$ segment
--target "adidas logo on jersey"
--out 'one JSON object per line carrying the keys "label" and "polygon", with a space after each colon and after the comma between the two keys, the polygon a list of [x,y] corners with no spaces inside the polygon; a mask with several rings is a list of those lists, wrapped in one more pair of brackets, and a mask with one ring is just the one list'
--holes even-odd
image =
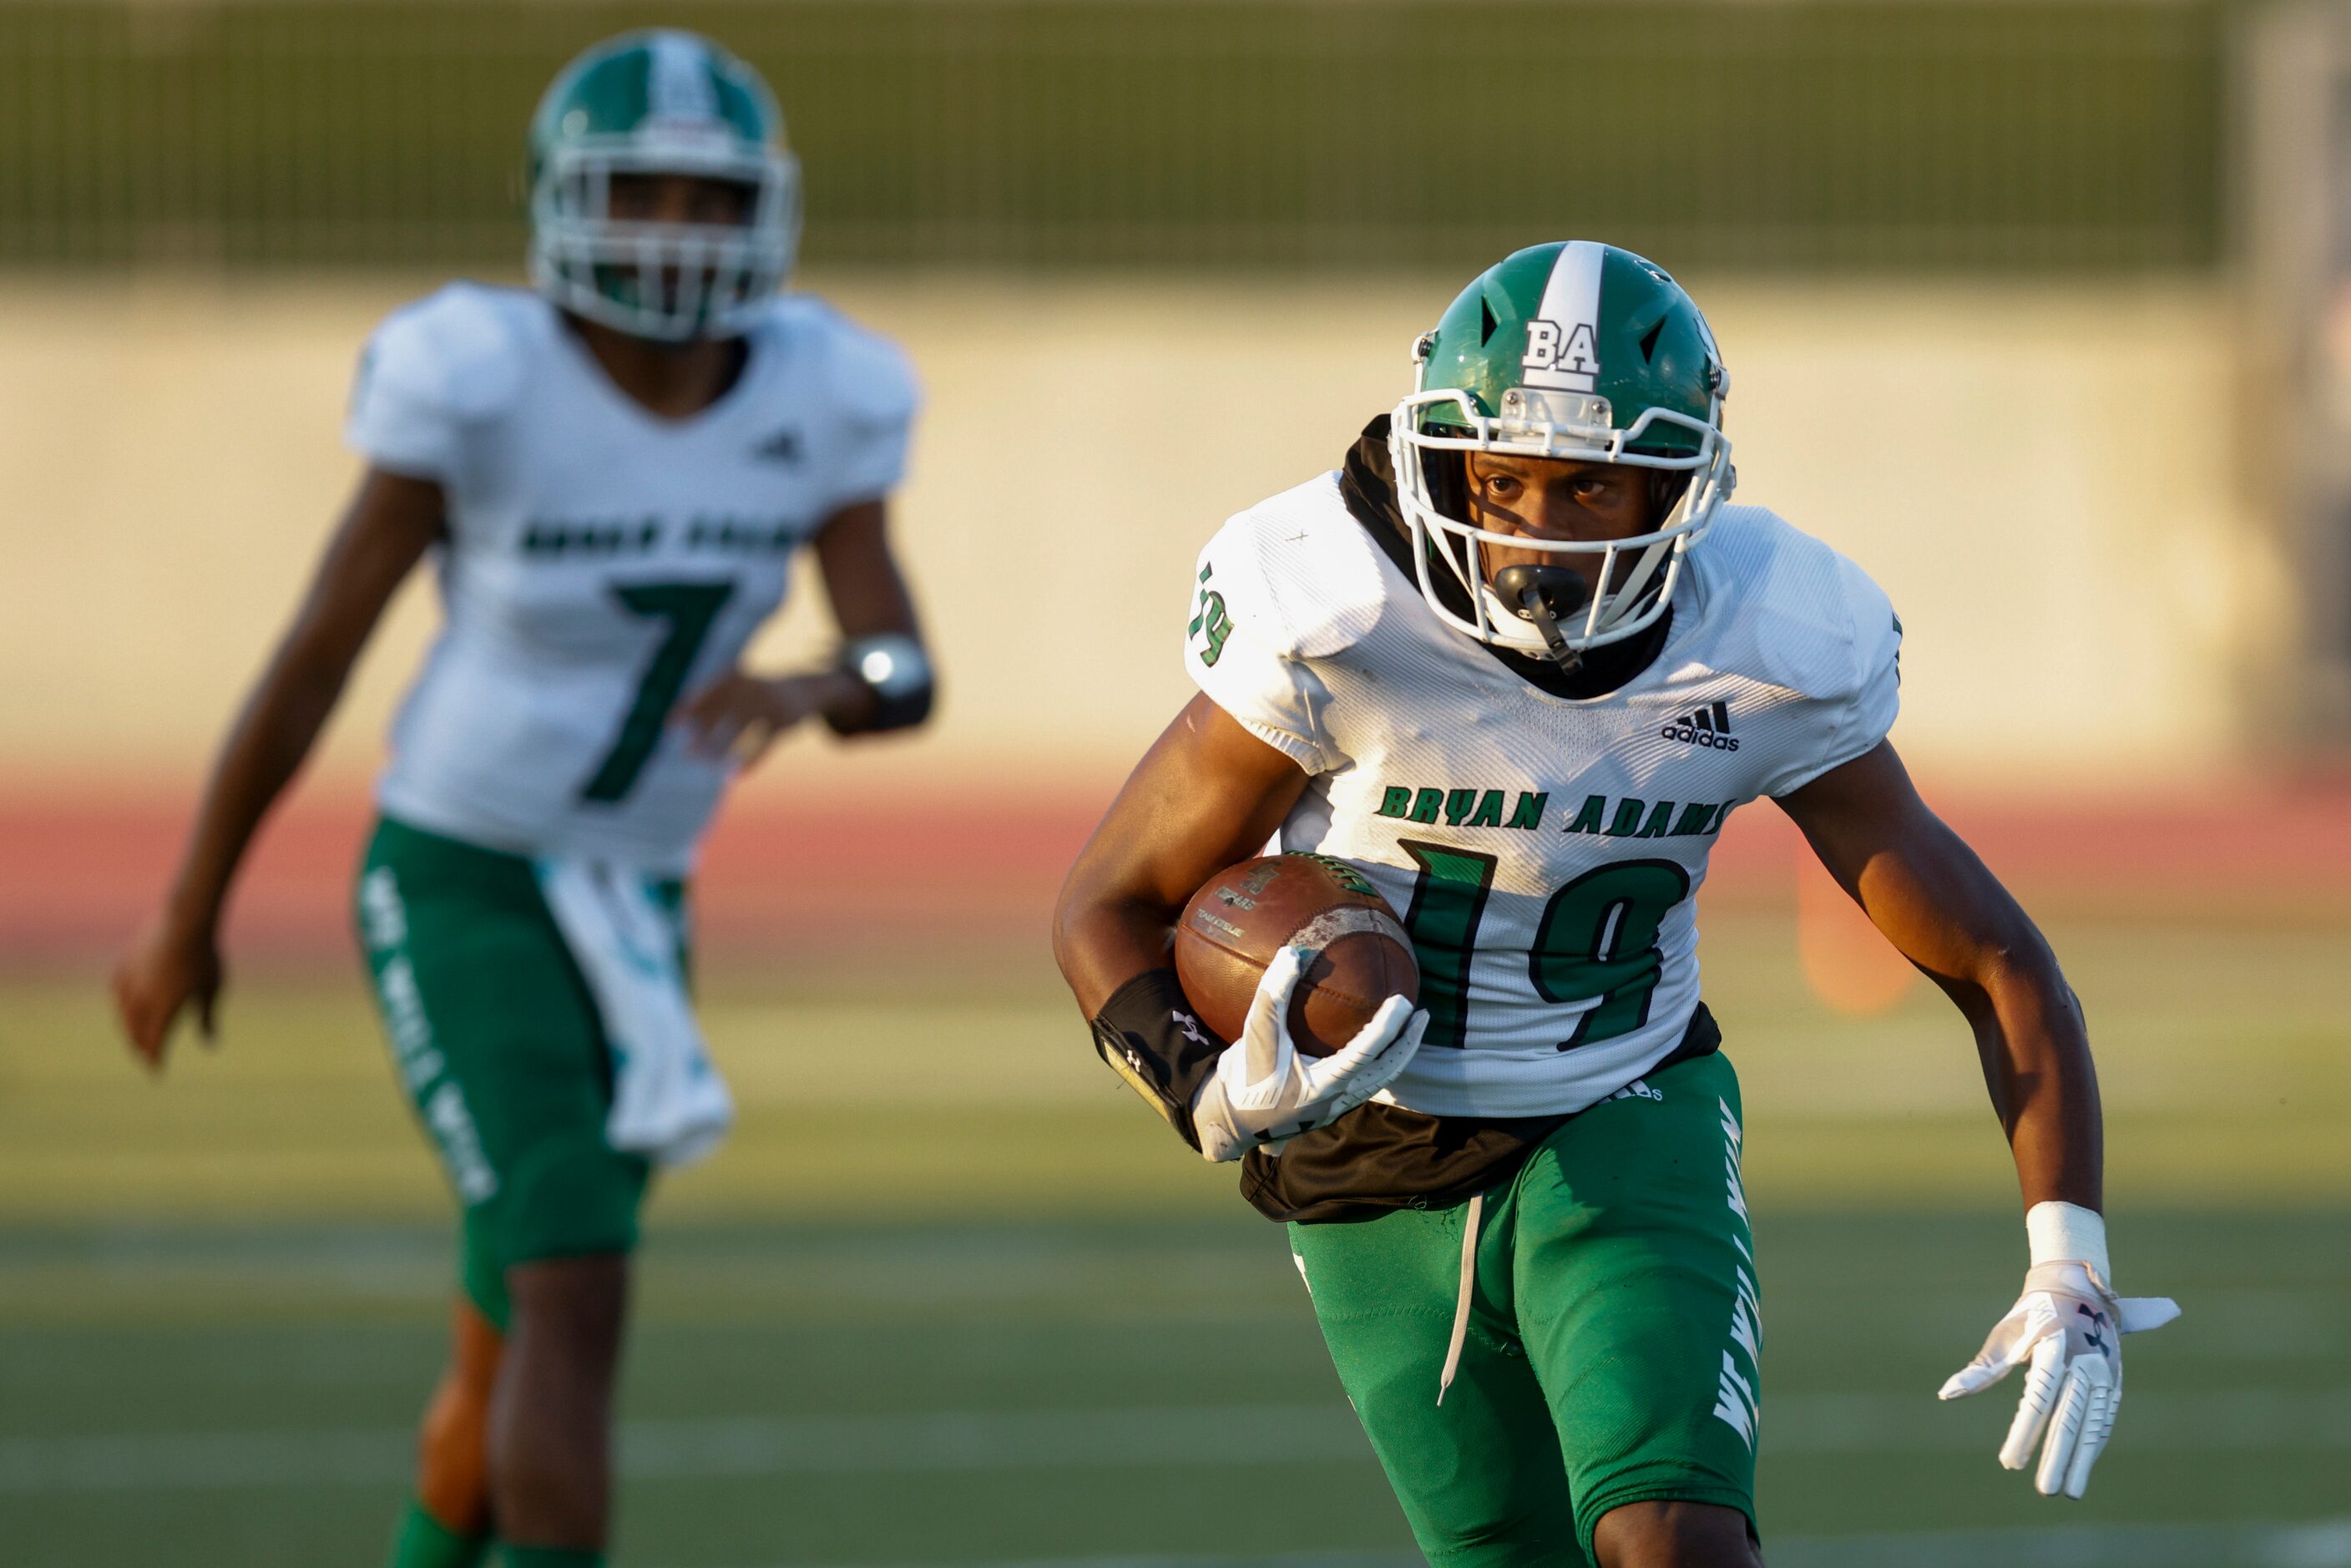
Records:
{"label": "adidas logo on jersey", "polygon": [[1663,737],[1686,744],[1735,752],[1740,743],[1731,733],[1727,702],[1718,700],[1663,727],[1659,732]]}
{"label": "adidas logo on jersey", "polygon": [[790,465],[798,465],[801,456],[801,444],[799,430],[788,428],[775,433],[753,449],[753,455],[759,459]]}

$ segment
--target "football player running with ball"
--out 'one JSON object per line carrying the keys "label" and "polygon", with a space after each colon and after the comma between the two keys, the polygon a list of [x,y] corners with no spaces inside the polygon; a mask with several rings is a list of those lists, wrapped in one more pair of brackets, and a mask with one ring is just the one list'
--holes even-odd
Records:
{"label": "football player running with ball", "polygon": [[[507,1564],[571,1568],[605,1561],[611,1397],[640,1205],[653,1170],[706,1154],[732,1116],[686,998],[684,878],[728,779],[786,731],[814,718],[846,735],[904,728],[925,719],[933,685],[910,598],[885,538],[885,498],[900,480],[917,394],[900,352],[808,295],[779,294],[798,238],[798,177],[772,96],[754,69],[695,35],[659,30],[609,40],[563,70],[530,127],[533,292],[456,284],[390,317],[364,354],[347,432],[370,465],[292,625],[227,738],[163,911],[117,974],[118,1008],[137,1052],[160,1068],[175,1018],[191,1008],[208,1033],[221,982],[218,915],[251,834],[309,750],[387,599],[421,559],[433,559],[446,620],[398,719],[355,905],[398,1075],[463,1207],[453,1357],[424,1419],[416,1496],[392,1554],[393,1568],[461,1568],[501,1542]],[[830,666],[773,678],[746,672],[737,656],[783,600],[792,559],[810,546],[844,642]]]}
{"label": "football player running with ball", "polygon": [[[1762,1323],[1740,1168],[1740,1089],[1699,991],[1693,901],[1726,816],[1761,797],[1776,802],[1891,942],[1945,988],[1970,1025],[2022,1182],[2032,1260],[2020,1301],[1943,1396],[1974,1393],[2024,1365],[2024,1398],[2000,1458],[2051,1494],[2080,1495],[2114,1419],[2122,1385],[2117,1333],[2168,1322],[2172,1305],[2116,1298],[2101,1215],[2101,1113],[2082,1014],[2043,936],[1979,860],[1920,800],[1886,737],[1896,714],[1900,627],[1884,593],[1855,566],[1763,508],[1732,506],[1722,361],[1700,311],[1663,270],[1619,248],[1577,241],[1520,250],[1479,277],[1414,347],[1419,384],[1329,472],[1233,517],[1201,555],[1186,664],[1200,691],[1144,757],[1070,874],[1056,919],[1057,954],[1104,1055],[1209,1159],[1242,1161],[1242,1194],[1289,1234],[1339,1375],[1432,1564],[1711,1568],[1760,1562],[1753,1498]],[[1297,962],[1270,964],[1240,1044],[1204,1031],[1168,964],[1170,928],[1196,887],[1269,843],[1352,863],[1403,914],[1421,967],[1420,1012],[1389,1008],[1340,1057],[1305,1062],[1286,1033]]]}

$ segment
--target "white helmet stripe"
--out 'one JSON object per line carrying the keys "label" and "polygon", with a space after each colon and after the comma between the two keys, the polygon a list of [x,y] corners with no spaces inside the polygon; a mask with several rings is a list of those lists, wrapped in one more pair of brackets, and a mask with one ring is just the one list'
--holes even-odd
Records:
{"label": "white helmet stripe", "polygon": [[1595,242],[1577,241],[1564,245],[1558,254],[1545,285],[1536,319],[1529,323],[1529,345],[1523,366],[1522,384],[1531,388],[1593,393],[1600,368],[1597,346],[1603,264],[1606,247]]}
{"label": "white helmet stripe", "polygon": [[719,118],[714,64],[702,39],[693,34],[675,30],[659,30],[650,36],[646,110],[650,119],[658,121],[710,121]]}

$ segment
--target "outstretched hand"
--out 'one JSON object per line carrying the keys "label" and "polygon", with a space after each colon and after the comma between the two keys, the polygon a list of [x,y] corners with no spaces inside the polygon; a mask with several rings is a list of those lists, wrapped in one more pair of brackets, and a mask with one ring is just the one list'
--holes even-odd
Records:
{"label": "outstretched hand", "polygon": [[215,940],[210,933],[189,935],[159,924],[150,928],[119,964],[112,977],[111,990],[117,1017],[132,1051],[152,1072],[161,1073],[174,1027],[183,1011],[193,1009],[201,1038],[210,1046],[215,1042],[215,1009],[225,974]]}
{"label": "outstretched hand", "polygon": [[2091,1269],[2074,1261],[2037,1265],[2028,1272],[2023,1295],[1994,1328],[1974,1360],[1946,1381],[1938,1396],[1948,1401],[1991,1388],[2022,1364],[2029,1368],[2020,1404],[1998,1458],[2004,1469],[2022,1470],[2041,1447],[2034,1484],[2042,1495],[2082,1498],[2094,1464],[2110,1437],[2123,1392],[2120,1335],[2158,1328],[2178,1317],[2180,1310],[2169,1298],[2117,1299]]}
{"label": "outstretched hand", "polygon": [[703,756],[747,767],[757,761],[778,739],[795,727],[862,694],[854,678],[837,672],[820,672],[770,678],[757,677],[737,667],[726,673],[680,705],[673,719],[687,730],[692,748]]}

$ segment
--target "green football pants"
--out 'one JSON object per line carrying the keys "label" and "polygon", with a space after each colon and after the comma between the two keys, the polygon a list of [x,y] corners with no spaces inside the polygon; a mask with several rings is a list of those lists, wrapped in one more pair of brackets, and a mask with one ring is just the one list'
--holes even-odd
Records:
{"label": "green football pants", "polygon": [[1291,1244],[1336,1368],[1426,1556],[1436,1568],[1552,1568],[1591,1562],[1596,1522],[1613,1508],[1642,1500],[1687,1500],[1740,1509],[1752,1531],[1761,1309],[1740,1169],[1740,1105],[1736,1075],[1726,1059],[1712,1054],[1665,1069],[1571,1119],[1539,1147],[1513,1179],[1467,1203],[1439,1210],[1402,1209],[1368,1221],[1291,1225]]}
{"label": "green football pants", "polygon": [[[604,1135],[612,1094],[610,1050],[590,991],[540,892],[533,862],[384,820],[370,843],[358,887],[359,927],[397,1071],[462,1206],[460,1277],[468,1298],[502,1331],[508,1322],[506,1270],[519,1262],[632,1250],[650,1167],[644,1158],[614,1151]],[[674,906],[683,888],[662,890]]]}

